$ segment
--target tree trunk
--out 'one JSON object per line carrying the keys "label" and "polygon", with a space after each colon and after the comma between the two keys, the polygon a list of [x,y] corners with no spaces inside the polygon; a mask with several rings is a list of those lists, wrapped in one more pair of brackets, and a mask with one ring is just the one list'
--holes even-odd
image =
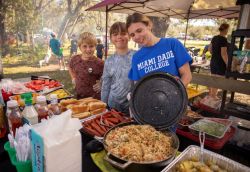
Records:
{"label": "tree trunk", "polygon": [[9,46],[7,40],[7,36],[5,28],[5,23],[3,22],[5,22],[6,6],[4,3],[5,0],[0,0],[0,36],[1,52],[1,57],[5,57],[8,53],[9,55]]}
{"label": "tree trunk", "polygon": [[155,36],[160,37],[165,37],[166,33],[167,30],[169,26],[169,22],[167,22],[171,19],[167,18],[159,17],[150,16],[149,18],[152,20],[153,24],[153,28],[152,32],[153,32]]}
{"label": "tree trunk", "polygon": [[76,18],[71,28],[71,30],[69,34],[69,36],[73,36],[72,35],[74,31],[74,29],[78,21],[80,16],[76,17]]}
{"label": "tree trunk", "polygon": [[29,46],[30,44],[31,41],[30,40],[30,34],[28,30],[26,32],[26,42]]}
{"label": "tree trunk", "polygon": [[57,38],[60,40],[62,39],[67,27],[71,17],[73,17],[69,14],[67,14],[64,18],[59,30]]}

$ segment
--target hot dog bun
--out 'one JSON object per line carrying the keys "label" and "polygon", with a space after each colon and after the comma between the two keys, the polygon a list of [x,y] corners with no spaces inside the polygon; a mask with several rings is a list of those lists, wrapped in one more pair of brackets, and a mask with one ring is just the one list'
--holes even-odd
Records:
{"label": "hot dog bun", "polygon": [[85,118],[91,116],[91,113],[89,112],[82,112],[84,113],[72,114],[73,119],[74,118],[79,118],[80,119]]}
{"label": "hot dog bun", "polygon": [[78,102],[78,100],[74,99],[64,99],[66,100],[61,100],[60,103],[60,105],[66,107],[67,105],[74,104]]}
{"label": "hot dog bun", "polygon": [[99,101],[97,102],[91,102],[88,104],[89,108],[90,112],[91,111],[102,108],[106,108],[106,103]]}
{"label": "hot dog bun", "polygon": [[99,108],[101,109],[97,109],[90,111],[91,115],[92,113],[93,115],[102,113],[106,111],[106,108]]}

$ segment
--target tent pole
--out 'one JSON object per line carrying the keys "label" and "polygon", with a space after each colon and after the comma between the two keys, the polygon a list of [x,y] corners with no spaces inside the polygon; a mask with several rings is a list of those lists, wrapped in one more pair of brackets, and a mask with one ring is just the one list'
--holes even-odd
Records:
{"label": "tent pole", "polygon": [[189,21],[190,12],[193,4],[195,2],[193,1],[194,2],[190,5],[187,16],[187,21],[185,33],[184,46],[186,46],[187,33]]}
{"label": "tent pole", "polygon": [[105,44],[105,61],[107,59],[108,51],[108,6],[106,6],[106,24],[105,28],[106,26],[105,33],[106,31],[105,35],[106,33],[105,37],[105,41],[106,39]]}
{"label": "tent pole", "polygon": [[187,22],[185,32],[184,44],[184,48],[186,44],[187,34],[188,26],[189,20],[187,17]]}

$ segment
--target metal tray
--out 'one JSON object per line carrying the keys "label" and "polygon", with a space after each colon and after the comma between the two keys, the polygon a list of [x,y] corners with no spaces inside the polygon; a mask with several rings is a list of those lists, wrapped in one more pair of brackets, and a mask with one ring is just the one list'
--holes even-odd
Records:
{"label": "metal tray", "polygon": [[[231,123],[226,123],[214,120],[214,117],[213,119],[205,118],[203,119],[201,119],[194,123],[190,125],[189,124],[189,128],[190,132],[196,135],[199,134],[200,131],[203,131],[206,135],[207,136],[209,137],[207,138],[215,139],[219,139],[223,138],[225,134],[228,130],[231,125]],[[199,125],[200,126],[204,127],[206,125],[210,127],[211,125],[215,125],[215,124],[220,126],[221,127],[219,132],[221,132],[217,135],[214,135],[205,130],[199,129]]]}
{"label": "metal tray", "polygon": [[[229,172],[249,172],[250,170],[250,168],[246,166],[232,160],[216,153],[206,150],[205,149],[203,154],[204,156],[204,161],[211,161],[215,163],[219,166],[225,170]],[[194,158],[199,158],[200,154],[200,147],[192,145],[188,147],[187,147],[180,155],[165,168],[160,172],[176,172],[176,165],[182,161],[187,160]]]}
{"label": "metal tray", "polygon": [[58,101],[60,101],[64,99],[67,99],[75,97],[68,91],[64,88],[62,87],[55,87],[57,88],[52,89],[48,92],[47,92],[42,95],[45,95],[47,100],[50,101],[50,99],[48,95],[55,91],[56,91],[60,89],[64,90],[66,92],[68,96],[62,98],[58,98]]}

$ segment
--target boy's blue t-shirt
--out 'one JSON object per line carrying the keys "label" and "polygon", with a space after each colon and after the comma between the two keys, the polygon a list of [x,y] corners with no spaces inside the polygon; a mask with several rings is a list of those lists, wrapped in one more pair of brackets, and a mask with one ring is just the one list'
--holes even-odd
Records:
{"label": "boy's blue t-shirt", "polygon": [[165,72],[171,74],[175,76],[180,76],[178,69],[188,62],[192,63],[192,59],[181,42],[174,38],[161,38],[160,41],[153,46],[149,47],[143,47],[139,50],[133,55],[132,64],[128,77],[132,80],[136,80],[135,81],[140,79],[147,74],[154,71],[161,72]]}

